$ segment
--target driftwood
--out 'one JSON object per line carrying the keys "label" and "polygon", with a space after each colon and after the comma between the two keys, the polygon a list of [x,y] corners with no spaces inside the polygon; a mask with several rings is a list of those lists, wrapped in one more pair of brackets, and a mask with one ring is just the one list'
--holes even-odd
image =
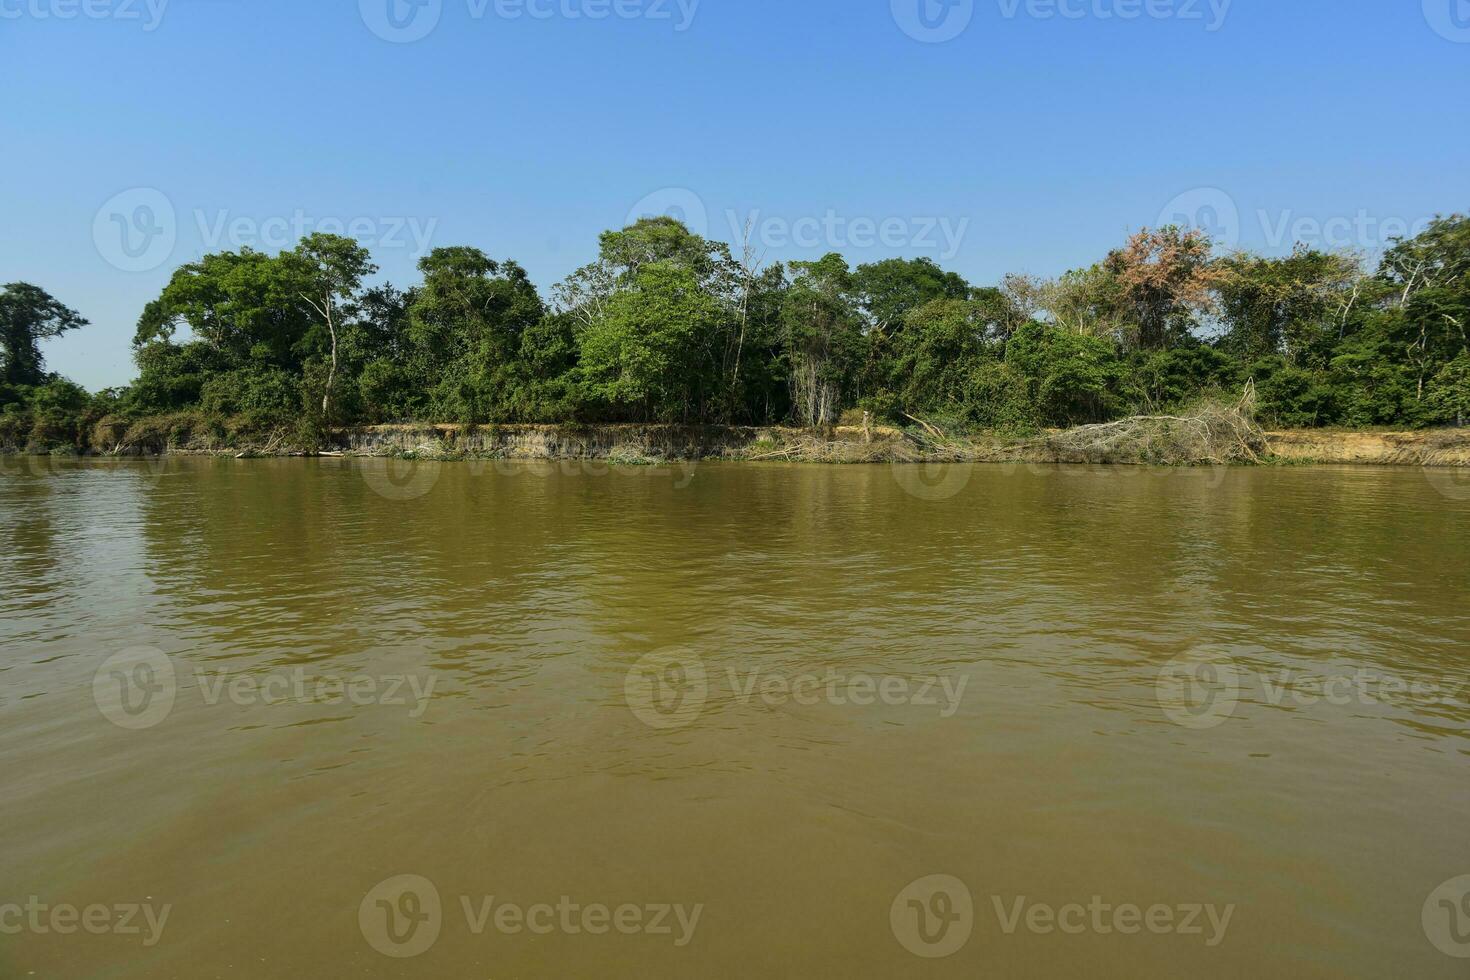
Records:
{"label": "driftwood", "polygon": [[1135,416],[1107,423],[1083,426],[1048,435],[1032,443],[1064,461],[1093,462],[1137,462],[1181,465],[1200,464],[1260,463],[1267,452],[1265,435],[1254,419],[1256,396],[1253,384],[1248,384],[1241,398],[1233,404],[1215,401],[1201,403],[1191,414]]}
{"label": "driftwood", "polygon": [[284,432],[277,432],[268,442],[266,446],[258,450],[254,449],[248,449],[236,455],[234,459],[242,459],[253,458],[257,456],[268,456],[272,454],[276,448],[284,438]]}
{"label": "driftwood", "polygon": [[943,441],[947,438],[943,432],[936,426],[922,419],[905,412],[903,413],[906,417],[924,427],[927,432],[936,439]]}

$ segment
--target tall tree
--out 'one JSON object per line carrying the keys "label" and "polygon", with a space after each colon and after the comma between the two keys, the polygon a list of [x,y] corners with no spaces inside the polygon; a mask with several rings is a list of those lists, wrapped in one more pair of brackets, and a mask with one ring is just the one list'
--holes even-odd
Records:
{"label": "tall tree", "polygon": [[1230,256],[1221,262],[1217,284],[1220,317],[1226,330],[1220,345],[1245,365],[1264,357],[1280,354],[1293,364],[1300,364],[1305,356],[1340,336],[1354,301],[1353,296],[1362,275],[1357,258],[1349,255],[1320,251],[1299,245],[1287,258],[1273,258],[1242,254]]}
{"label": "tall tree", "polygon": [[640,269],[653,263],[666,263],[689,271],[705,288],[719,292],[735,290],[740,279],[739,270],[726,245],[702,238],[673,217],[662,216],[642,219],[618,231],[607,231],[600,235],[598,260],[574,272],[555,288],[555,297],[559,310],[572,313],[582,323],[591,323],[616,293],[634,287]]}
{"label": "tall tree", "polygon": [[299,296],[319,318],[329,335],[329,367],[323,394],[321,411],[324,419],[328,418],[338,367],[339,329],[344,307],[350,308],[355,301],[363,279],[377,271],[370,259],[370,253],[353,239],[331,234],[315,233],[302,240],[295,250],[282,256],[283,262],[300,276]]}
{"label": "tall tree", "polygon": [[240,251],[209,254],[176,270],[159,297],[145,308],[133,342],[136,348],[155,340],[170,341],[180,323],[186,325],[194,336],[224,356],[232,368],[248,361],[293,369],[299,367],[300,343],[312,326],[313,310],[303,297],[303,282],[297,270],[279,258],[246,248]]}
{"label": "tall tree", "polygon": [[1215,286],[1220,276],[1211,261],[1211,240],[1201,232],[1169,226],[1155,230],[1145,229],[1132,236],[1123,248],[1112,251],[1103,262],[1104,271],[1118,284],[1116,298],[1131,330],[1125,340],[1147,350],[1173,346],[1196,325],[1198,317],[1213,310]]}
{"label": "tall tree", "polygon": [[1470,217],[1457,215],[1435,219],[1424,232],[1412,239],[1397,242],[1384,255],[1378,276],[1394,290],[1393,303],[1397,314],[1391,327],[1396,343],[1402,347],[1415,375],[1416,402],[1423,402],[1429,380],[1450,361],[1470,351]]}
{"label": "tall tree", "polygon": [[858,266],[852,277],[853,288],[873,329],[883,334],[900,323],[909,312],[937,299],[964,299],[970,292],[969,284],[958,274],[945,271],[927,257],[909,260],[895,258]]}
{"label": "tall tree", "polygon": [[832,252],[816,262],[790,262],[793,281],[785,296],[783,315],[793,409],[799,421],[808,426],[827,426],[836,421],[850,390],[856,367],[862,363],[863,321],[854,292],[852,274],[843,256]]}
{"label": "tall tree", "polygon": [[40,342],[89,324],[77,312],[63,305],[43,289],[29,283],[15,282],[6,285],[0,293],[0,380],[8,384],[34,386],[45,382],[45,367]]}
{"label": "tall tree", "polygon": [[436,414],[459,421],[480,422],[503,417],[512,372],[521,350],[524,333],[545,316],[545,306],[524,269],[514,262],[493,260],[472,246],[436,248],[418,263],[425,279],[410,308],[410,336],[422,355],[434,392],[432,403]]}
{"label": "tall tree", "polygon": [[620,291],[608,303],[603,314],[581,333],[580,367],[590,395],[624,417],[631,412],[639,421],[683,422],[708,420],[724,387],[719,370],[723,331],[729,324],[726,308],[700,285],[694,271],[667,260],[643,265],[636,274],[632,288]]}

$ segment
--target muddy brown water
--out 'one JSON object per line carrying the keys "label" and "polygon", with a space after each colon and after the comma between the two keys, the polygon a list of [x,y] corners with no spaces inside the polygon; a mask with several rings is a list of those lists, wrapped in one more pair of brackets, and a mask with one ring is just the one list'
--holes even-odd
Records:
{"label": "muddy brown water", "polygon": [[1416,469],[1330,468],[1196,470],[1066,467],[848,467],[730,464],[612,470],[592,463],[412,464],[349,460],[6,461],[0,468],[0,977],[929,977],[1464,978],[1470,972],[1470,482]]}

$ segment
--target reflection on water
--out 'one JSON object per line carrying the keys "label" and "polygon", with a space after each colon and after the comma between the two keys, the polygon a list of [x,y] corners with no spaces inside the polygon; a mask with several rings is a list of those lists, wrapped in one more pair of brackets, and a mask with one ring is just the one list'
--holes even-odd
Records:
{"label": "reflection on water", "polygon": [[[742,464],[615,470],[588,464],[404,464],[327,460],[0,463],[0,762],[7,777],[0,831],[0,923],[0,976],[936,976],[1463,977],[1470,944],[1470,771],[1469,504],[1412,469],[1160,470],[1079,467],[906,469]],[[69,932],[52,907],[106,908]]]}

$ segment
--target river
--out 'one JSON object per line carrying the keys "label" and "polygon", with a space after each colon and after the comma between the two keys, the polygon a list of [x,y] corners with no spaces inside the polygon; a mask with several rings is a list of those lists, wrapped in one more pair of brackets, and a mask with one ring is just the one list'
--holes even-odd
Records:
{"label": "river", "polygon": [[1464,978],[1470,943],[1470,483],[1414,468],[838,467],[746,463],[615,469],[589,463],[404,463],[351,459],[90,461],[0,459],[0,977],[923,977]]}

